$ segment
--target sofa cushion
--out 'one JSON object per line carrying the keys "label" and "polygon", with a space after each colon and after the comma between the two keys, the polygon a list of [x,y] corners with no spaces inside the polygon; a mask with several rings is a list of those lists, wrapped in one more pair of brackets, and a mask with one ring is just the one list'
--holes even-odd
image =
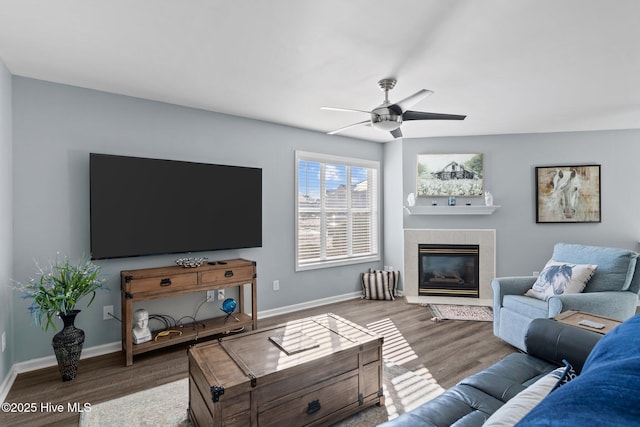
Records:
{"label": "sofa cushion", "polygon": [[557,366],[523,353],[514,353],[507,356],[488,368],[482,371],[472,375],[462,380],[459,384],[468,385],[477,389],[503,402],[507,401],[535,382],[543,376],[554,370]]}
{"label": "sofa cushion", "polygon": [[552,259],[559,262],[563,262],[585,264],[597,264],[598,268],[585,288],[585,292],[610,291],[618,291],[628,289],[634,273],[638,254],[631,250],[563,243],[559,243],[554,246]]}
{"label": "sofa cushion", "polygon": [[562,262],[558,262],[552,259],[547,263],[534,284],[525,294],[525,295],[546,301],[549,298],[555,295],[574,293],[579,293],[583,291],[587,283],[597,269],[597,265],[591,264],[579,264]]}
{"label": "sofa cushion", "polygon": [[595,346],[587,359],[579,376],[565,385],[554,391],[522,419],[518,426],[539,426],[543,425],[566,426],[600,425],[625,426],[637,425],[640,418],[640,405],[635,404],[640,391],[640,315],[636,315],[623,323],[604,336]]}
{"label": "sofa cushion", "polygon": [[[432,401],[398,417],[387,424],[396,427],[408,427],[423,426],[434,427],[455,425],[460,426],[469,425],[480,426],[502,403],[467,387],[456,387],[449,389]],[[482,406],[486,412],[477,409],[476,406]]]}
{"label": "sofa cushion", "polygon": [[404,427],[427,426],[431,427],[448,426],[480,426],[504,403],[468,385],[458,384],[444,392],[434,399],[384,424],[385,426]]}

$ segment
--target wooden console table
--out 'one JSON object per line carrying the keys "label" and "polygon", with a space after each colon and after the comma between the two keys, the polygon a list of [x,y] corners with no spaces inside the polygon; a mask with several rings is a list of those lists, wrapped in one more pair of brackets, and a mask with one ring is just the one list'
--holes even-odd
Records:
{"label": "wooden console table", "polygon": [[[241,259],[226,260],[225,264],[217,263],[215,265],[205,264],[199,267],[189,268],[174,266],[121,271],[121,279],[122,348],[125,355],[126,366],[132,365],[134,355],[181,343],[192,341],[209,336],[223,333],[231,329],[241,327],[257,329],[257,312],[256,263],[252,261]],[[239,321],[232,320],[225,323],[225,315],[182,325],[182,335],[157,336],[157,332],[152,334],[152,341],[133,345],[133,306],[134,302],[160,298],[165,298],[189,293],[228,288],[239,287],[238,312],[233,314]],[[251,315],[245,313],[244,285],[251,284]]]}
{"label": "wooden console table", "polygon": [[329,313],[234,336],[226,337],[218,341],[198,344],[189,348],[189,418],[195,426],[236,427],[324,426],[329,425],[374,404],[383,405],[382,346],[383,338],[360,326],[333,314]]}

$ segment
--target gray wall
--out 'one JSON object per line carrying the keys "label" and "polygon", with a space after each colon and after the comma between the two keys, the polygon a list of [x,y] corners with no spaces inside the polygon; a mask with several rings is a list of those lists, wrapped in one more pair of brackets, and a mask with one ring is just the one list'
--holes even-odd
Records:
{"label": "gray wall", "polygon": [[[640,222],[638,218],[640,199],[637,195],[637,163],[640,156],[640,130],[619,130],[614,131],[503,135],[417,139],[403,141],[403,166],[386,164],[387,169],[394,167],[395,171],[387,170],[387,174],[400,173],[403,177],[403,203],[407,195],[416,190],[416,155],[432,153],[484,153],[485,188],[493,193],[495,205],[502,206],[492,215],[421,216],[404,214],[402,221],[385,221],[385,231],[394,229],[401,242],[401,228],[488,228],[497,230],[497,276],[531,275],[533,271],[539,271],[550,257],[553,245],[561,241],[585,244],[621,247],[637,250],[640,237]],[[535,224],[535,166],[597,164],[601,164],[602,222],[586,224]],[[391,235],[387,232],[387,248],[391,245]],[[430,200],[419,199],[417,204],[428,204]],[[483,204],[484,199],[476,198],[471,202]],[[447,199],[440,199],[439,204],[445,204]],[[393,206],[398,211],[402,206]]]}
{"label": "gray wall", "polygon": [[[352,293],[359,290],[358,273],[382,263],[372,263],[295,273],[294,268],[294,149],[381,161],[383,154],[380,144],[339,137],[225,115],[19,77],[13,77],[14,192],[14,255],[13,276],[24,281],[34,270],[33,259],[45,264],[59,253],[75,257],[89,253],[89,153],[93,152],[258,167],[263,169],[263,248],[199,254],[214,260],[241,256],[258,262],[258,309],[262,311]],[[179,255],[170,255],[98,261],[109,278],[110,293],[100,293],[91,307],[83,308],[76,325],[86,331],[86,347],[120,341],[120,325],[116,320],[102,321],[103,305],[113,305],[119,315],[119,272],[124,269],[171,265]],[[52,332],[44,332],[31,324],[24,301],[15,300],[15,361],[19,362],[52,354],[50,343]],[[178,317],[192,315],[195,307],[205,296],[201,294],[166,300],[157,300],[143,305],[153,313],[169,314]],[[199,314],[200,318],[219,314],[218,305],[206,305]],[[215,187],[203,187],[203,196],[215,197]],[[272,292],[272,282],[280,279],[280,291]]]}
{"label": "gray wall", "polygon": [[[258,309],[264,311],[358,291],[358,273],[370,267],[381,267],[383,262],[295,273],[294,268],[294,149],[383,161],[385,265],[402,268],[402,228],[497,228],[498,276],[528,274],[545,264],[555,242],[564,241],[637,249],[640,227],[637,218],[640,202],[635,196],[635,160],[640,156],[640,130],[438,138],[397,141],[383,145],[338,137],[224,115],[18,77],[12,79],[5,70],[0,70],[0,130],[0,150],[3,160],[11,155],[13,137],[13,176],[9,165],[0,169],[3,178],[0,199],[10,201],[13,190],[13,212],[0,209],[0,232],[9,233],[13,224],[13,247],[0,242],[0,276],[25,280],[34,270],[33,259],[44,262],[55,257],[56,252],[76,257],[89,252],[88,152],[94,152],[263,167],[264,248],[203,254],[215,260],[240,256],[258,261]],[[414,191],[417,153],[455,153],[482,152],[485,156],[486,188],[492,192],[499,208],[492,216],[408,216],[401,210],[407,194]],[[534,166],[541,165],[575,164],[595,163],[602,164],[602,224],[536,224],[534,208]],[[120,340],[119,322],[102,320],[102,305],[114,305],[119,312],[119,270],[172,264],[177,255],[102,261],[98,262],[109,276],[111,292],[99,294],[93,306],[82,311],[77,324],[87,332],[87,347]],[[4,308],[13,313],[13,363],[52,354],[50,347],[52,332],[44,332],[31,325],[24,301],[13,299],[13,309],[4,297],[0,322],[12,323]],[[190,314],[203,295],[162,301],[150,306],[151,311],[179,315]],[[280,292],[272,292],[271,282],[280,279]],[[10,91],[13,84],[13,111],[5,94]],[[9,369],[4,354],[3,371]],[[13,178],[12,190],[5,187]],[[13,114],[13,134],[11,138],[11,115]]]}
{"label": "gray wall", "polygon": [[0,385],[8,373],[13,363],[13,332],[12,325],[13,301],[11,288],[12,266],[12,158],[12,77],[2,62],[0,60],[0,334],[6,333],[7,350],[0,354]]}

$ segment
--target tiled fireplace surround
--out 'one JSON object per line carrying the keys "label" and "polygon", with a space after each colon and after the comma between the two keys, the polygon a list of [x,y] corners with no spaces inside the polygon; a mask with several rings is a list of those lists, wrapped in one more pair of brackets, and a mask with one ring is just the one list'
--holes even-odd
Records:
{"label": "tiled fireplace surround", "polygon": [[[490,282],[495,277],[496,263],[495,259],[496,237],[496,230],[492,229],[404,229],[404,278],[403,282],[404,292],[408,303],[436,303],[470,305],[483,305],[490,306],[492,302],[492,293]],[[418,291],[419,274],[418,269],[418,244],[466,244],[479,245],[479,298],[451,297],[419,296]]]}

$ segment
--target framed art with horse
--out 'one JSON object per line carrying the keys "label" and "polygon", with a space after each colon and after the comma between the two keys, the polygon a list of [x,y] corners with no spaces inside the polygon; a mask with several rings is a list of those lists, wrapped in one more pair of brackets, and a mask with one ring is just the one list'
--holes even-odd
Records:
{"label": "framed art with horse", "polygon": [[536,223],[576,223],[601,222],[601,198],[600,165],[581,165],[577,166],[544,166],[535,168],[536,190]]}

